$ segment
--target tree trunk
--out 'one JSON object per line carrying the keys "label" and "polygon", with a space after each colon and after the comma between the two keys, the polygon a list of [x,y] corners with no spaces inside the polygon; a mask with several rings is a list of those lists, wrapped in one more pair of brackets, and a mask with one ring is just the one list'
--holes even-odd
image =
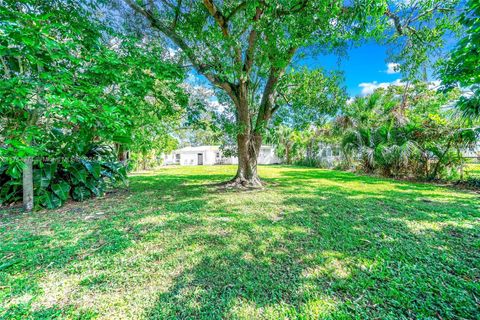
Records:
{"label": "tree trunk", "polygon": [[249,137],[243,134],[239,134],[237,137],[238,157],[238,166],[236,176],[232,179],[231,184],[247,187],[261,187],[262,183],[257,171],[257,164],[258,156],[262,142],[262,138],[260,134],[255,134]]}
{"label": "tree trunk", "polygon": [[286,158],[286,164],[290,165],[291,163],[290,145],[288,143],[285,148]]}
{"label": "tree trunk", "polygon": [[146,153],[142,153],[142,157],[143,169],[145,172],[147,169],[147,159],[148,161]]}
{"label": "tree trunk", "polygon": [[236,121],[240,131],[237,135],[238,166],[236,176],[226,185],[248,187],[258,187],[263,186],[257,172],[257,160],[262,141],[262,132],[260,129],[252,128],[251,116],[249,111],[248,98],[248,88],[246,83],[242,82],[238,88],[236,96],[232,95],[232,99],[236,105],[237,113]]}
{"label": "tree trunk", "polygon": [[123,144],[117,144],[117,160],[121,162],[126,162],[124,161],[128,160],[128,156],[127,152],[129,152],[124,148]]}
{"label": "tree trunk", "polygon": [[24,160],[25,166],[23,170],[23,185],[22,183],[23,191],[23,204],[24,210],[28,212],[33,210],[34,204],[33,181],[33,158],[29,157]]}
{"label": "tree trunk", "polygon": [[446,148],[439,158],[435,166],[432,174],[430,178],[430,179],[434,180],[433,179],[437,178],[440,167],[444,158],[450,149],[451,143],[452,143],[452,139],[450,139],[447,144]]}

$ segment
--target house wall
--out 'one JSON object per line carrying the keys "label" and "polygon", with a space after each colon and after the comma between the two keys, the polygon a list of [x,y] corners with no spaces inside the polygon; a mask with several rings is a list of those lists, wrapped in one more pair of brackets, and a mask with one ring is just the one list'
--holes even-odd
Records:
{"label": "house wall", "polygon": [[277,157],[274,151],[275,151],[273,147],[263,147],[260,149],[260,153],[258,159],[258,164],[277,164],[281,163],[281,158]]}
{"label": "house wall", "polygon": [[197,153],[180,153],[180,164],[183,165],[197,165],[198,163]]}
{"label": "house wall", "polygon": [[204,164],[207,165],[214,165],[216,161],[216,152],[218,151],[213,150],[209,150],[205,152],[204,153]]}
{"label": "house wall", "polygon": [[175,153],[170,153],[172,154],[167,154],[163,155],[163,165],[173,165],[178,164],[175,161]]}
{"label": "house wall", "polygon": [[[232,165],[238,164],[238,157],[224,157],[218,147],[210,146],[205,146],[205,149],[199,148],[196,150],[176,150],[170,154],[163,155],[163,165],[198,165],[198,154],[203,153],[203,165],[231,164]],[[272,164],[281,163],[281,159],[276,156],[273,147],[262,147],[259,154],[258,163],[261,164]],[[180,154],[180,162],[176,161],[176,155]]]}

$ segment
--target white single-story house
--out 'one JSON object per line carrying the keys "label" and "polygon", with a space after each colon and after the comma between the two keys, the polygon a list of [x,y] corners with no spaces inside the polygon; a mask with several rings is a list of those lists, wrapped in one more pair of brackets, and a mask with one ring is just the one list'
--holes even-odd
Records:
{"label": "white single-story house", "polygon": [[[196,147],[185,147],[174,151],[169,154],[163,155],[163,165],[209,165],[232,164],[238,164],[238,157],[227,157],[222,154],[222,152],[218,146],[200,146]],[[266,145],[261,147],[258,159],[258,164],[276,164],[281,163],[281,159],[276,156],[275,153],[274,147]]]}

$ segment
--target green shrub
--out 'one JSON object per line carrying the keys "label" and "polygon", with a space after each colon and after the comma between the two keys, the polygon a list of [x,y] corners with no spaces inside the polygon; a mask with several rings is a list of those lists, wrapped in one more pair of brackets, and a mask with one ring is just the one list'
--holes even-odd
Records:
{"label": "green shrub", "polygon": [[465,184],[469,187],[471,188],[480,189],[480,177],[473,176],[469,176],[465,181]]}
{"label": "green shrub", "polygon": [[[63,162],[57,161],[39,162],[34,167],[34,190],[36,205],[46,208],[51,209],[60,207],[70,198],[76,201],[83,201],[92,197],[102,196],[108,186],[120,182],[127,184],[127,174],[125,165],[119,162],[111,161],[89,160],[79,160],[72,162]],[[18,163],[9,165],[5,164],[0,166],[0,204],[4,205],[12,203],[20,200],[22,196],[22,181],[21,170]]]}

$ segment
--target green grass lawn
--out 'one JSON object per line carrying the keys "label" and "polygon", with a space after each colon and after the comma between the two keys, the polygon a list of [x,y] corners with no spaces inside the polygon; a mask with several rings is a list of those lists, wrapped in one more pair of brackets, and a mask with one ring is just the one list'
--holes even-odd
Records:
{"label": "green grass lawn", "polygon": [[12,319],[91,318],[116,319],[126,318],[167,319],[327,319],[394,319],[405,318],[478,319],[480,295],[480,201],[478,194],[429,185],[358,176],[344,172],[291,167],[260,167],[260,174],[269,184],[264,190],[236,192],[221,190],[211,184],[226,180],[233,175],[235,168],[227,166],[170,168],[132,176],[130,189],[82,203],[71,203],[59,210],[25,214],[3,211],[0,215],[0,318]]}
{"label": "green grass lawn", "polygon": [[474,164],[471,164],[467,165],[466,172],[469,176],[473,177],[480,178],[480,164],[478,163]]}

